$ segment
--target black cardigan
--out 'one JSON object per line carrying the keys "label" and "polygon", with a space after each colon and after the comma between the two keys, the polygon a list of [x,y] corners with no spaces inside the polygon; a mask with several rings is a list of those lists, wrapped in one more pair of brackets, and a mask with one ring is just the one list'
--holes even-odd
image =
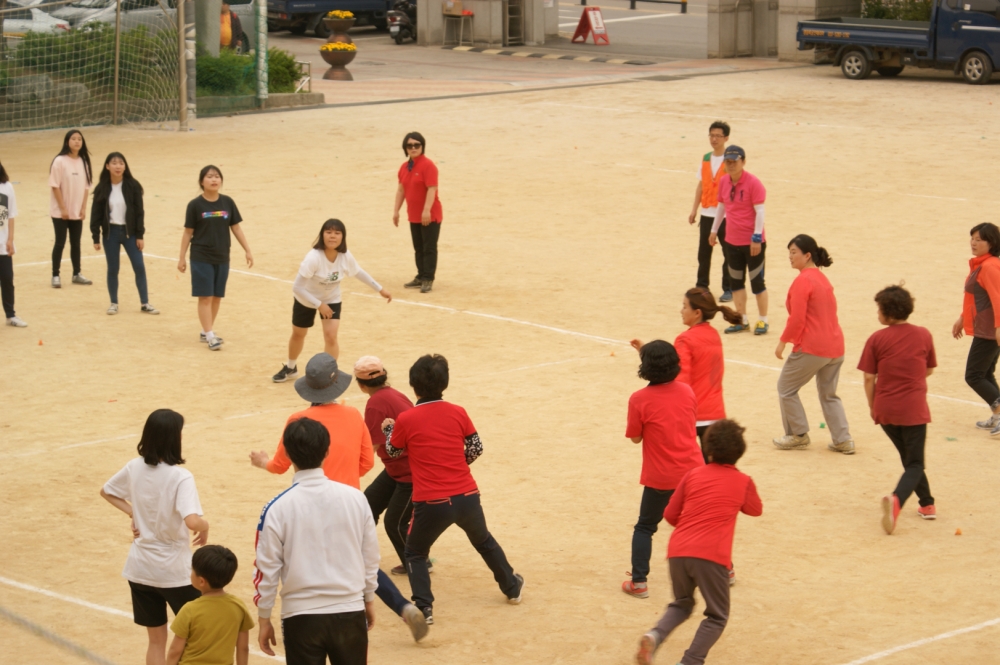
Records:
{"label": "black cardigan", "polygon": [[[140,186],[137,181],[125,179],[122,184],[122,192],[126,205],[125,228],[127,237],[133,236],[137,239],[143,239],[144,233],[144,220],[143,197]],[[100,244],[101,235],[106,238],[110,231],[110,222],[109,191],[107,196],[99,197],[95,196],[92,203],[90,227],[94,244]]]}

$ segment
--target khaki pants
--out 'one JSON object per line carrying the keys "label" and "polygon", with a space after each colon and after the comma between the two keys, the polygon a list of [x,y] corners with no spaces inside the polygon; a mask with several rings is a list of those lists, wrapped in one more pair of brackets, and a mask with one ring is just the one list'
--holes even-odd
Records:
{"label": "khaki pants", "polygon": [[836,393],[840,370],[844,360],[843,356],[836,358],[826,358],[794,351],[787,359],[782,369],[777,386],[784,430],[786,434],[800,436],[810,432],[809,422],[798,394],[802,387],[815,377],[822,411],[834,443],[842,443],[851,439],[847,421],[842,402]]}

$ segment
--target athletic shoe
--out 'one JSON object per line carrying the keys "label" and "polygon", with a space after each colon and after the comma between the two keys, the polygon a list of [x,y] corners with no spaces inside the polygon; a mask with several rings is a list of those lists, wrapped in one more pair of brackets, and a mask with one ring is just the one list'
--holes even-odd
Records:
{"label": "athletic shoe", "polygon": [[52,288],[61,288],[61,278],[58,276],[53,276],[51,280],[51,284]]}
{"label": "athletic shoe", "polygon": [[19,317],[16,316],[7,318],[6,323],[8,326],[17,327],[27,327],[27,323],[22,320]]}
{"label": "athletic shoe", "polygon": [[732,292],[728,290],[725,290],[720,297],[719,300],[720,303],[724,303],[731,302],[733,298]]}
{"label": "athletic shoe", "polygon": [[153,315],[157,315],[161,313],[155,307],[148,303],[141,305],[141,311]]}
{"label": "athletic shoe", "polygon": [[82,285],[91,285],[92,281],[78,273],[72,276],[72,283]]}
{"label": "athletic shoe", "polygon": [[789,450],[805,448],[810,444],[810,440],[808,434],[804,434],[800,436],[794,435],[786,435],[782,437],[773,439],[773,444],[778,448],[784,450]]}
{"label": "athletic shoe", "polygon": [[997,426],[1000,422],[1000,414],[992,414],[989,419],[982,421],[976,421],[976,427],[980,429],[991,430]]}
{"label": "athletic shoe", "polygon": [[[393,567],[390,572],[395,575],[407,575],[408,571],[404,565],[398,565]],[[433,563],[428,559],[427,569],[428,567],[428,573],[433,573]]]}
{"label": "athletic shoe", "polygon": [[734,586],[736,581],[735,571],[732,568],[728,570],[728,579],[730,587]]}
{"label": "athletic shoe", "polygon": [[415,641],[418,642],[428,634],[428,625],[423,613],[413,604],[408,603],[404,607],[401,613],[401,617],[410,629]]}
{"label": "athletic shoe", "polygon": [[213,351],[219,350],[224,342],[224,340],[220,337],[217,336],[208,342],[208,348]]}
{"label": "athletic shoe", "polygon": [[761,320],[756,323],[754,330],[754,335],[762,335],[767,333],[769,329],[769,324]]}
{"label": "athletic shoe", "polygon": [[651,632],[645,634],[640,641],[639,648],[635,657],[636,662],[640,665],[652,665],[654,655],[656,648],[656,636]]}
{"label": "athletic shoe", "polygon": [[119,309],[119,305],[116,303],[111,303],[108,309],[107,310],[107,314],[110,315],[115,315],[118,313]]}
{"label": "athletic shoe", "polygon": [[207,343],[207,337],[205,333],[200,331],[199,336],[199,341],[203,343]]}
{"label": "athletic shoe", "polygon": [[433,280],[423,280],[420,289],[420,293],[427,293],[431,291],[433,284]]}
{"label": "athletic shoe", "polygon": [[418,276],[410,281],[404,284],[404,288],[422,288],[423,281]]}
{"label": "athletic shoe", "polygon": [[276,383],[285,382],[290,377],[294,376],[298,373],[297,368],[289,368],[287,365],[283,364],[281,370],[272,377],[272,381]]}
{"label": "athletic shoe", "polygon": [[1000,423],[998,423],[994,428],[990,430],[990,435],[993,436],[1000,434]]}
{"label": "athletic shoe", "polygon": [[827,446],[829,450],[847,455],[853,455],[855,452],[855,443],[850,439],[840,443],[831,443]]}
{"label": "athletic shoe", "polygon": [[918,508],[917,512],[920,517],[926,520],[936,520],[936,509],[934,505],[930,505],[928,506],[923,506]]}
{"label": "athletic shoe", "polygon": [[898,498],[894,494],[883,497],[882,502],[883,515],[882,520],[882,525],[887,534],[892,534],[895,528],[900,509]]}
{"label": "athletic shoe", "polygon": [[728,334],[741,332],[749,329],[749,324],[739,323],[740,324],[735,324],[725,329],[724,333]]}
{"label": "athletic shoe", "polygon": [[425,625],[429,626],[434,624],[433,612],[431,607],[426,607],[424,608],[418,608],[423,615],[425,621]]}
{"label": "athletic shoe", "polygon": [[629,579],[622,583],[622,591],[630,596],[644,599],[649,597],[648,589],[645,583],[641,583],[641,587]]}
{"label": "athletic shoe", "polygon": [[514,605],[520,604],[522,600],[522,594],[525,583],[523,577],[519,574],[514,573],[514,577],[519,581],[520,585],[518,588],[517,595],[514,597],[508,597],[508,603]]}

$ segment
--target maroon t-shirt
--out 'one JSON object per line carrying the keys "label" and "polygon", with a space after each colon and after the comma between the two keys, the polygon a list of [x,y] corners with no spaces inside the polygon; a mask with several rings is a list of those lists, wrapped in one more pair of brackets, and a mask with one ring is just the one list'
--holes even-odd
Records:
{"label": "maroon t-shirt", "polygon": [[921,425],[931,422],[927,400],[926,369],[936,367],[936,358],[931,334],[927,329],[907,323],[901,323],[889,326],[872,334],[867,341],[857,369],[866,373],[877,375],[873,410],[876,424],[904,426]]}
{"label": "maroon t-shirt", "polygon": [[393,458],[389,456],[385,448],[385,436],[381,429],[381,425],[386,418],[396,420],[401,413],[413,408],[412,402],[402,393],[391,387],[384,387],[372,394],[367,403],[365,410],[365,423],[370,433],[372,442],[377,454],[382,461],[389,476],[397,482],[412,483],[412,479],[409,459],[405,451],[399,458]]}

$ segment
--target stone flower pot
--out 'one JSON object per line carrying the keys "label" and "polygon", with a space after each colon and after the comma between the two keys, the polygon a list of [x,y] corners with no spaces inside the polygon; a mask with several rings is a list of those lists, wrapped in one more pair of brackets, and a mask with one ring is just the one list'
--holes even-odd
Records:
{"label": "stone flower pot", "polygon": [[343,19],[323,18],[323,23],[328,31],[333,34],[342,33],[346,36],[346,32],[353,26],[356,20],[355,18]]}
{"label": "stone flower pot", "polygon": [[330,65],[330,69],[324,74],[323,78],[327,80],[341,80],[352,81],[353,77],[350,72],[346,69],[346,65],[353,61],[357,53],[356,51],[320,51],[321,56],[326,63]]}

